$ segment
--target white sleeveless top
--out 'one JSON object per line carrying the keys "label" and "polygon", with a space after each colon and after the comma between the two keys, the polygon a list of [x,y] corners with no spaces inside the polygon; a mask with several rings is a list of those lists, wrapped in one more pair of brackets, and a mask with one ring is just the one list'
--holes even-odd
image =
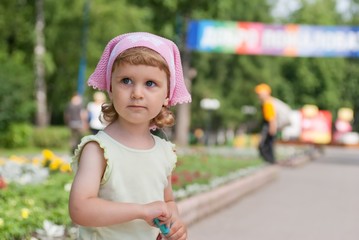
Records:
{"label": "white sleeveless top", "polygon": [[[105,199],[117,202],[122,202],[144,204],[156,201],[164,201],[164,190],[168,184],[167,178],[171,173],[175,166],[177,159],[172,143],[153,135],[156,144],[150,149],[144,150],[132,149],[121,144],[104,132],[100,131],[95,135],[90,135],[83,138],[76,151],[73,159],[72,166],[73,172],[77,171],[79,157],[84,146],[89,142],[93,141],[97,142],[104,151],[104,158],[108,161],[103,178],[100,185],[99,193],[99,197]],[[150,226],[143,220],[135,220],[130,222],[104,227],[80,227],[79,234],[79,239],[94,240],[99,239],[112,240],[147,240],[156,239],[159,232],[158,228]]]}

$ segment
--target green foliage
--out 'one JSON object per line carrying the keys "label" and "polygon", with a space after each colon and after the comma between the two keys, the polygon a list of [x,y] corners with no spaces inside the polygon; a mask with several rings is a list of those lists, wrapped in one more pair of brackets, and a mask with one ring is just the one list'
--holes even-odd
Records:
{"label": "green foliage", "polygon": [[26,123],[16,124],[15,122],[14,124],[10,124],[8,129],[0,136],[0,142],[1,146],[8,148],[16,148],[29,147],[31,144],[31,139],[33,131],[32,126]]}
{"label": "green foliage", "polygon": [[9,127],[11,123],[27,122],[31,120],[32,113],[34,112],[34,107],[35,103],[32,99],[32,91],[28,91],[32,88],[32,76],[33,78],[32,70],[22,63],[25,61],[24,52],[18,52],[11,58],[5,59],[5,57],[0,55],[1,64],[0,65],[0,80],[1,84],[0,93],[0,131],[6,131]]}
{"label": "green foliage", "polygon": [[21,65],[28,66],[32,67],[33,45],[33,35],[35,18],[34,17],[34,5],[35,5],[33,0],[16,1],[10,0],[2,0],[0,6],[0,54],[6,57],[5,59],[0,58],[2,63],[1,65],[14,56],[20,54],[23,58],[21,62],[18,62],[18,65],[22,67]]}
{"label": "green foliage", "polygon": [[318,0],[314,1],[306,0],[301,0],[302,7],[293,14],[290,19],[293,22],[303,24],[331,25],[337,25],[341,21],[340,14],[336,10],[336,0]]}
{"label": "green foliage", "polygon": [[34,147],[38,149],[48,148],[53,149],[67,149],[69,146],[70,132],[68,128],[64,126],[54,126],[42,128],[38,128],[26,123],[14,123],[9,125],[8,129],[0,136],[0,145],[2,148],[13,149],[18,149]]}
{"label": "green foliage", "polygon": [[49,127],[45,128],[35,128],[33,134],[33,145],[37,147],[43,148],[58,149],[65,149],[69,146],[70,133],[69,129],[65,127]]}
{"label": "green foliage", "polygon": [[35,106],[33,98],[33,77],[34,79],[32,60],[33,44],[32,33],[34,29],[31,4],[27,4],[26,1],[18,1],[4,0],[0,6],[0,80],[1,84],[0,93],[0,131],[4,131],[8,129],[11,122],[26,122],[30,121]]}

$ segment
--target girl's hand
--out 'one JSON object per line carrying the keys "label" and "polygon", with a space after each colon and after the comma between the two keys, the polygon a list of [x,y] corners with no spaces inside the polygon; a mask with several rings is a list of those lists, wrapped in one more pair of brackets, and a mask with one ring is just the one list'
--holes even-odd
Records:
{"label": "girl's hand", "polygon": [[171,218],[171,214],[169,211],[166,203],[162,201],[157,201],[147,204],[143,205],[144,209],[144,213],[143,220],[145,220],[149,225],[154,226],[154,224],[153,220],[157,217],[160,221],[165,223],[165,224],[169,223]]}
{"label": "girl's hand", "polygon": [[173,221],[170,228],[170,233],[166,235],[162,235],[162,239],[167,240],[187,240],[187,228],[185,224],[183,223],[181,219],[177,218],[172,218],[172,222]]}

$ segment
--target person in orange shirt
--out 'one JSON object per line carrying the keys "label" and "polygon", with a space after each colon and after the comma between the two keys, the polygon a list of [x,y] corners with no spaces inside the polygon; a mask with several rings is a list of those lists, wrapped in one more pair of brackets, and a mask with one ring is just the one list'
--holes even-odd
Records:
{"label": "person in orange shirt", "polygon": [[275,138],[277,131],[276,117],[276,113],[274,105],[271,94],[271,89],[269,85],[263,83],[255,86],[255,92],[261,102],[263,121],[263,125],[261,133],[261,137],[260,142],[258,147],[261,157],[267,162],[271,164],[275,164],[276,162],[274,151]]}

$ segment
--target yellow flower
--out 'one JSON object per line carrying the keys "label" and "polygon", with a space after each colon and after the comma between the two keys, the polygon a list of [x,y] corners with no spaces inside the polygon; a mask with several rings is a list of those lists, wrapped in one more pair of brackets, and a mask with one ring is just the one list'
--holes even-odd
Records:
{"label": "yellow flower", "polygon": [[21,211],[21,216],[23,219],[27,219],[28,218],[30,214],[30,210],[26,208],[22,208]]}
{"label": "yellow flower", "polygon": [[62,164],[63,162],[64,164],[64,160],[63,159],[59,157],[56,157],[52,160],[55,161],[56,161]]}
{"label": "yellow flower", "polygon": [[4,159],[0,159],[0,166],[4,165],[5,164],[5,160]]}
{"label": "yellow flower", "polygon": [[51,162],[51,164],[49,166],[50,170],[54,171],[58,169],[59,168],[59,164],[56,162]]}
{"label": "yellow flower", "polygon": [[54,171],[55,170],[59,169],[63,161],[61,160],[63,159],[56,157],[58,158],[53,159],[53,161],[51,162],[49,166],[50,170]]}
{"label": "yellow flower", "polygon": [[51,159],[55,156],[53,152],[52,151],[48,149],[44,149],[42,152],[43,157],[46,159]]}
{"label": "yellow flower", "polygon": [[0,219],[0,227],[1,229],[4,225],[4,221],[1,217]]}
{"label": "yellow flower", "polygon": [[65,163],[61,165],[60,170],[62,172],[70,172],[71,171],[71,167],[69,163]]}

